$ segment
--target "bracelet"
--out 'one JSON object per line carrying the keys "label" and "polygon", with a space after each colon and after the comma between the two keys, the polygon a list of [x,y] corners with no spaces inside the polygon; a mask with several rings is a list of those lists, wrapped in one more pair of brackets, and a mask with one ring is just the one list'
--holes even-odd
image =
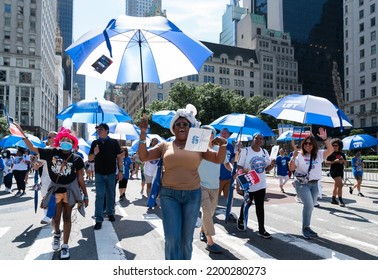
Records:
{"label": "bracelet", "polygon": [[143,140],[139,140],[139,143],[146,144],[146,140],[145,139]]}
{"label": "bracelet", "polygon": [[83,198],[84,200],[88,200],[88,196],[84,196]]}
{"label": "bracelet", "polygon": [[329,139],[327,137],[326,139],[322,139],[323,141],[323,142]]}

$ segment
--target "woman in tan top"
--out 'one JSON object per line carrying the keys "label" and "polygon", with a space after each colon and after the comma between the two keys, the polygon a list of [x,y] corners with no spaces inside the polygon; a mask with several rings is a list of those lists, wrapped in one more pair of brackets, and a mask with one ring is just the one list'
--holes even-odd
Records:
{"label": "woman in tan top", "polygon": [[141,161],[151,160],[159,158],[163,158],[163,170],[160,194],[163,224],[165,239],[165,259],[170,260],[190,260],[192,253],[192,245],[195,226],[201,204],[201,195],[200,178],[198,172],[198,167],[203,159],[217,163],[222,163],[226,154],[226,150],[227,140],[223,138],[215,138],[212,144],[221,146],[218,152],[208,150],[205,152],[196,152],[184,150],[189,132],[189,128],[197,123],[193,113],[180,108],[170,123],[170,129],[175,138],[174,142],[161,142],[152,149],[147,150],[145,145],[146,133],[148,126],[147,119],[143,118],[140,125],[141,132],[138,151]]}

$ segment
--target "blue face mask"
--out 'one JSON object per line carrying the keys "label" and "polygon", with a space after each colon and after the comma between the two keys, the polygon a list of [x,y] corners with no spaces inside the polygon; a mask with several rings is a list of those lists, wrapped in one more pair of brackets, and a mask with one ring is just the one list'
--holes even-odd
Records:
{"label": "blue face mask", "polygon": [[69,151],[72,150],[73,144],[69,142],[61,142],[60,144],[60,148],[65,151]]}

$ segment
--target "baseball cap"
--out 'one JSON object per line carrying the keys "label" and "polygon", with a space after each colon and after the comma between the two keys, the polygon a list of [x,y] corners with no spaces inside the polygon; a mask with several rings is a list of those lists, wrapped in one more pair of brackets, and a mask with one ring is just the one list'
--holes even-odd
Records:
{"label": "baseball cap", "polygon": [[101,127],[106,130],[109,131],[109,127],[106,123],[102,123],[98,125],[94,128],[98,129],[97,128]]}

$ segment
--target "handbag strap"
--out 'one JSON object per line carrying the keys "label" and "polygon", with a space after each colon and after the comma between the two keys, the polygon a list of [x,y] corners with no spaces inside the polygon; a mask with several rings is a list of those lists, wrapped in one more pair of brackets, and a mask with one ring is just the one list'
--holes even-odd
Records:
{"label": "handbag strap", "polygon": [[310,156],[310,162],[308,170],[308,174],[309,174],[312,167],[312,161],[313,157],[311,153]]}
{"label": "handbag strap", "polygon": [[69,157],[67,159],[63,160],[63,162],[60,168],[59,172],[57,176],[56,182],[54,183],[58,183],[58,181],[60,176],[61,170],[62,172],[68,160],[73,154],[72,152]]}

